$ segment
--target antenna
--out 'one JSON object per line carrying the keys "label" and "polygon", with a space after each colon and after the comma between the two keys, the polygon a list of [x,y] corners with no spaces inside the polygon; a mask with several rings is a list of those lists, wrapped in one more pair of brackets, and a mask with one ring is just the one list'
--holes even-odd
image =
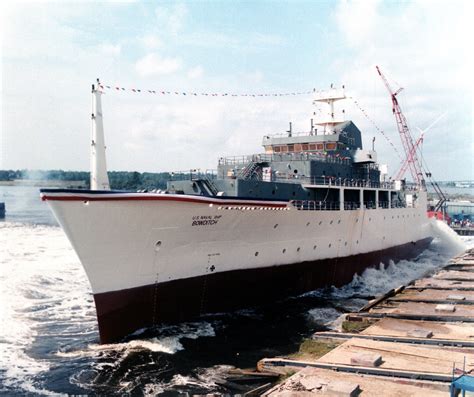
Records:
{"label": "antenna", "polygon": [[289,130],[287,131],[288,135],[288,137],[292,137],[292,122],[289,122]]}

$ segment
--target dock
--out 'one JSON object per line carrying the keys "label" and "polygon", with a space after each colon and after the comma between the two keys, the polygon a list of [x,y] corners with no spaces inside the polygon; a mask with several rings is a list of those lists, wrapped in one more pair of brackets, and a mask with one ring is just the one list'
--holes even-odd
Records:
{"label": "dock", "polygon": [[[356,313],[346,314],[344,321],[349,332],[318,332],[314,334],[312,340],[335,348],[318,358],[270,358],[261,360],[258,364],[258,370],[290,375],[286,380],[272,387],[262,395],[271,397],[284,396],[326,395],[354,397],[359,396],[447,396],[453,380],[467,374],[474,373],[474,250],[469,250],[451,260],[433,274],[390,291],[371,301]],[[470,381],[469,376],[463,377]]]}

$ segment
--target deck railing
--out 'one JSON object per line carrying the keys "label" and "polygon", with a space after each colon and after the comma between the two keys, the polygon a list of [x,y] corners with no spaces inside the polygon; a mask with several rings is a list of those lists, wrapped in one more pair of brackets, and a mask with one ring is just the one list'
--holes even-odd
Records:
{"label": "deck railing", "polygon": [[[339,201],[326,201],[304,200],[291,200],[290,202],[293,206],[299,210],[331,210],[333,211],[341,209]],[[403,202],[395,202],[389,207],[389,203],[385,201],[379,202],[378,208],[389,209],[387,208],[404,208],[406,207]],[[356,210],[361,209],[361,203],[356,201],[354,202],[349,201],[345,201],[342,206],[344,210]],[[376,209],[376,202],[372,201],[366,201],[362,204],[364,209]]]}
{"label": "deck railing", "polygon": [[268,154],[259,154],[244,156],[239,156],[223,157],[219,158],[218,163],[220,165],[228,165],[233,166],[240,165],[244,165],[250,162],[261,163],[279,161],[289,161],[296,160],[300,161],[305,160],[312,160],[329,163],[345,164],[350,165],[352,162],[351,158],[333,155],[324,155],[318,152],[290,152],[292,153]]}

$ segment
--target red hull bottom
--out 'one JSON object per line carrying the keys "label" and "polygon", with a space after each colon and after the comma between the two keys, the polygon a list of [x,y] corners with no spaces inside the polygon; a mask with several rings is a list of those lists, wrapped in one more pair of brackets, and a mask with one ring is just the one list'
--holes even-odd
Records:
{"label": "red hull bottom", "polygon": [[249,269],[207,274],[202,276],[143,286],[124,290],[102,293],[94,295],[97,313],[101,343],[113,343],[139,329],[165,322],[177,322],[195,318],[205,313],[221,312],[238,309],[302,293],[326,286],[334,285],[338,287],[350,282],[355,274],[360,273],[367,268],[377,266],[382,262],[413,258],[427,248],[432,239],[427,238],[422,240],[383,250],[346,257],[329,259],[255,269]]}

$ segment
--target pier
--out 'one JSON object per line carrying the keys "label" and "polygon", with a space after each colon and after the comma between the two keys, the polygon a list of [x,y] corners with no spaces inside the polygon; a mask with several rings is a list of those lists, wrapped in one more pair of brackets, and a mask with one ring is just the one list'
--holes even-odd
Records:
{"label": "pier", "polygon": [[390,396],[410,395],[425,396],[446,396],[452,388],[454,396],[463,387],[467,390],[474,386],[473,379],[469,375],[474,369],[474,248],[454,258],[435,273],[390,291],[371,301],[356,313],[346,313],[341,332],[318,332],[313,335],[312,342],[328,347],[321,357],[274,358],[262,359],[258,364],[258,370],[290,375],[285,381],[272,387],[262,395],[271,397],[297,395],[373,396],[377,395]]}

